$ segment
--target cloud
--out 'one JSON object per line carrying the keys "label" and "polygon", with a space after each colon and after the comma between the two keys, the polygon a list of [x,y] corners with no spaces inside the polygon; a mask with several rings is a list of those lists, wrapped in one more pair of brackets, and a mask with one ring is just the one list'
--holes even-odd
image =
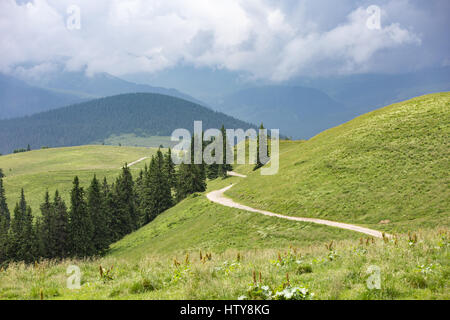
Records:
{"label": "cloud", "polygon": [[[0,72],[27,72],[23,65],[34,65],[30,72],[34,75],[50,70],[53,63],[62,64],[69,70],[85,70],[89,74],[104,72],[120,75],[142,72],[153,73],[182,64],[246,72],[256,78],[283,81],[299,75],[312,74],[371,72],[383,71],[383,64],[379,64],[381,56],[389,70],[403,67],[398,54],[393,53],[421,47],[423,37],[420,21],[403,24],[395,20],[404,12],[415,18],[426,19],[417,6],[409,1],[390,0],[382,2],[382,28],[378,30],[369,30],[366,25],[368,14],[366,10],[370,3],[344,0],[338,9],[334,0],[313,1],[225,0],[173,0],[169,1],[155,0],[76,0],[81,12],[81,30],[68,30],[66,25],[69,15],[66,10],[75,1],[55,0],[43,0],[25,1],[1,0],[0,5],[0,46],[2,50],[0,61]],[[441,63],[447,58],[435,53],[433,57]]]}

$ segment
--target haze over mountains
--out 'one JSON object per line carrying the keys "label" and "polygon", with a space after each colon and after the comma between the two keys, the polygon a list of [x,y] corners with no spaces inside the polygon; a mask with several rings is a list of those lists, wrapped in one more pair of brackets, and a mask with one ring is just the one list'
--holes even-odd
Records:
{"label": "haze over mountains", "polygon": [[32,77],[22,73],[20,79],[8,75],[0,74],[0,119],[4,119],[24,116],[65,106],[72,104],[103,97],[127,93],[155,93],[169,95],[200,104],[203,104],[194,98],[175,89],[170,89],[129,82],[105,73],[101,73],[90,76],[85,75],[83,71],[77,72],[70,72],[58,71],[40,75],[37,77]]}
{"label": "haze over mountains", "polygon": [[[221,72],[217,71],[217,77],[205,76],[205,81],[209,81],[209,85],[199,82],[195,91],[189,90],[189,86],[181,86],[182,90],[186,88],[191,92],[205,92],[203,102],[179,90],[131,82],[101,72],[88,77],[83,71],[75,72],[60,71],[45,73],[39,76],[23,73],[16,74],[22,79],[0,74],[0,119],[5,119],[24,116],[98,98],[120,94],[143,92],[162,94],[175,97],[201,105],[208,105],[212,108],[241,120],[259,125],[262,121],[267,128],[280,129],[281,134],[297,139],[308,139],[324,130],[338,125],[355,117],[385,105],[424,94],[450,90],[450,67],[437,68],[421,70],[413,73],[392,75],[370,74],[335,76],[316,78],[300,78],[278,84],[259,82],[240,82],[228,73],[226,77],[220,76]],[[159,82],[158,77],[153,77],[154,83],[167,85],[167,82]],[[198,80],[204,72],[197,76],[193,70],[192,78]],[[189,78],[184,78],[184,82],[189,82]],[[124,108],[130,104],[124,103]],[[160,112],[168,113],[166,109]]]}
{"label": "haze over mountains", "polygon": [[[396,74],[371,74],[335,75],[316,77],[298,77],[291,80],[278,83],[259,80],[244,81],[241,74],[222,70],[209,71],[201,69],[190,68],[186,70],[181,69],[181,80],[176,78],[176,71],[163,72],[159,75],[147,76],[141,74],[131,78],[145,82],[146,80],[163,85],[171,83],[176,83],[179,89],[199,98],[215,109],[243,120],[258,124],[262,121],[267,128],[279,128],[282,133],[295,139],[308,139],[324,130],[350,120],[357,116],[387,105],[425,94],[450,90],[450,67],[446,66],[435,68],[428,68],[406,73]],[[188,79],[193,79],[198,86],[194,88]]]}

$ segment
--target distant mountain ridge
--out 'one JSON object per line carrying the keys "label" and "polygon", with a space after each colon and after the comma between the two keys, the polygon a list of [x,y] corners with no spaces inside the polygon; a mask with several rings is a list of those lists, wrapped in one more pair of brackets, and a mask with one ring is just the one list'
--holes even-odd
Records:
{"label": "distant mountain ridge", "polygon": [[255,128],[255,126],[189,101],[166,95],[147,93],[134,93],[102,98],[24,117],[7,120],[0,120],[0,153],[7,154],[18,148],[23,148],[30,144],[33,150],[42,146],[55,147],[84,145],[99,141],[103,141],[112,135],[133,134],[140,136],[170,136],[175,129],[184,128],[192,131],[194,121],[202,119],[205,130],[211,128],[219,128],[223,125],[228,128]]}
{"label": "distant mountain ridge", "polygon": [[199,104],[204,105],[204,103],[194,98],[175,89],[170,89],[135,83],[123,80],[106,73],[101,73],[88,77],[82,72],[58,72],[48,74],[38,78],[27,78],[19,79],[8,75],[0,74],[0,119],[7,119],[24,116],[94,99],[109,96],[128,93],[154,93],[167,95],[176,97]]}
{"label": "distant mountain ridge", "polygon": [[352,118],[351,113],[347,108],[324,93],[316,89],[297,86],[263,86],[242,90],[236,93],[225,97],[217,109],[240,119],[254,123],[258,123],[263,122],[266,128],[280,129],[281,132],[296,139],[307,139],[324,130],[336,125],[338,125]]}
{"label": "distant mountain ridge", "polygon": [[85,101],[87,99],[78,95],[66,93],[60,93],[32,86],[18,79],[6,75],[0,74],[0,119],[12,118],[40,112],[74,103]]}

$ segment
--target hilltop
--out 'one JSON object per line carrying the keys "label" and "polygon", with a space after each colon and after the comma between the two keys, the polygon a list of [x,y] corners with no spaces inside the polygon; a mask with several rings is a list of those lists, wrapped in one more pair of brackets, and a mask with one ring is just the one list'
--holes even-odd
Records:
{"label": "hilltop", "polygon": [[283,142],[281,146],[280,169],[278,175],[268,176],[253,174],[226,193],[237,201],[250,206],[288,215],[319,218],[364,225],[381,230],[407,231],[411,229],[449,225],[450,192],[448,187],[450,118],[450,93],[440,93],[423,96],[376,110],[337,127],[328,130],[304,142]]}

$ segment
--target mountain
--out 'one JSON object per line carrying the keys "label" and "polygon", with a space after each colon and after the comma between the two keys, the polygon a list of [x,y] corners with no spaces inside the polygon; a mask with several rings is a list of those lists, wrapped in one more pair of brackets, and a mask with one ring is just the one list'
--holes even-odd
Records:
{"label": "mountain", "polygon": [[205,105],[204,103],[188,95],[182,93],[175,89],[170,89],[129,82],[105,73],[96,74],[90,77],[86,76],[84,72],[65,72],[61,71],[42,75],[37,78],[28,76],[23,74],[19,79],[8,75],[0,74],[0,119],[5,119],[24,116],[98,98],[127,93],[137,93],[141,92],[162,94],[176,97],[199,104]]}
{"label": "mountain", "polygon": [[298,139],[307,139],[330,127],[340,124],[352,118],[351,112],[340,103],[334,100],[319,90],[310,88],[295,86],[263,86],[254,88],[245,89],[225,97],[217,108],[221,111],[243,120],[255,123],[263,122],[265,127],[273,129],[280,129],[281,133]]}
{"label": "mountain", "polygon": [[357,115],[372,111],[383,106],[402,101],[426,94],[446,91],[450,91],[450,67],[425,69],[403,74],[363,74],[339,76],[334,76],[323,78],[306,78],[290,81],[295,84],[315,88],[324,92],[337,101],[345,105]]}
{"label": "mountain", "polygon": [[0,74],[0,119],[17,117],[39,112],[86,100],[78,95],[66,93],[60,93],[32,86],[21,80],[2,74]]}
{"label": "mountain", "polygon": [[180,128],[192,129],[195,120],[203,120],[203,129],[214,128],[220,128],[222,124],[229,128],[239,128],[246,129],[254,126],[221,113],[188,101],[165,95],[146,93],[134,93],[102,98],[25,117],[7,120],[0,120],[0,153],[9,153],[18,148],[22,148],[30,144],[32,148],[82,145],[104,140],[113,135],[129,134],[133,133],[138,136],[170,136],[175,129]]}
{"label": "mountain", "polygon": [[111,75],[107,73],[98,73],[88,77],[84,71],[77,72],[59,71],[44,75],[37,80],[30,79],[29,82],[36,86],[54,90],[74,93],[83,96],[89,96],[95,98],[110,96],[128,93],[154,93],[167,95],[176,97],[199,104],[203,104],[202,102],[194,98],[175,89],[156,87],[144,84],[139,84],[127,81]]}

